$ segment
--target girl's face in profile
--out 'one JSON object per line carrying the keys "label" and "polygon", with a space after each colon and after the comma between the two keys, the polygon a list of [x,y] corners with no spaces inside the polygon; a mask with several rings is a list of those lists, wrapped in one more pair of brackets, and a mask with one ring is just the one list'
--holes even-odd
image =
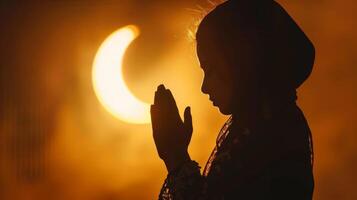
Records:
{"label": "girl's face in profile", "polygon": [[222,57],[224,57],[221,52],[217,52],[214,48],[210,48],[207,44],[197,44],[197,53],[201,67],[204,72],[204,76],[201,88],[202,92],[209,95],[209,99],[213,102],[213,105],[218,107],[221,113],[227,115],[232,114],[234,102],[233,100],[234,88],[233,73],[232,69],[227,62],[228,61]]}

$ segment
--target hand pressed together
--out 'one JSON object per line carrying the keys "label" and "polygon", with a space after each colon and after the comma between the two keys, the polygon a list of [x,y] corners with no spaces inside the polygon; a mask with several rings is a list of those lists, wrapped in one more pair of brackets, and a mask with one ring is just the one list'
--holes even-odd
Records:
{"label": "hand pressed together", "polygon": [[187,149],[191,139],[193,129],[192,126],[192,118],[191,114],[190,107],[186,107],[184,114],[184,121],[182,121],[174,98],[170,90],[165,88],[164,85],[159,85],[157,91],[155,92],[154,103],[150,108],[152,125],[153,135],[155,143],[158,153],[160,157],[165,163],[168,171],[172,171],[181,164],[186,161],[190,160]]}

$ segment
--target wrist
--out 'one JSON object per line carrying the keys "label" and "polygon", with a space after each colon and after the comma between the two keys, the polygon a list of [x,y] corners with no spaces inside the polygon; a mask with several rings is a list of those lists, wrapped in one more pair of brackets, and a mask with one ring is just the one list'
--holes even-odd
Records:
{"label": "wrist", "polygon": [[184,152],[171,157],[164,160],[167,170],[169,173],[175,171],[186,162],[191,161],[191,159],[187,151]]}

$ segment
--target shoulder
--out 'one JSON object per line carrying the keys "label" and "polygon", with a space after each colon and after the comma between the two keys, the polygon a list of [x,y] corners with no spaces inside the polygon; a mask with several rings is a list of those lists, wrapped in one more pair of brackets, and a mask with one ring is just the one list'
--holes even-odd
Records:
{"label": "shoulder", "polygon": [[309,150],[309,146],[308,129],[304,128],[305,124],[300,122],[301,120],[296,116],[279,116],[259,123],[255,128],[245,128],[239,127],[239,124],[233,124],[230,138],[228,138],[232,143],[231,150],[232,160],[240,164],[243,164],[248,167],[255,165],[264,166],[276,161],[288,158],[295,158],[301,156],[306,156]]}

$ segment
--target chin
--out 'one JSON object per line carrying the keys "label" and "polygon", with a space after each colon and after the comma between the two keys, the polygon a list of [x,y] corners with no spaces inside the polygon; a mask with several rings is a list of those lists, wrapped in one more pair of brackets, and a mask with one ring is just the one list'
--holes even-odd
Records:
{"label": "chin", "polygon": [[220,105],[219,107],[218,107],[220,112],[224,115],[231,115],[232,113],[232,111],[230,109],[221,107]]}

